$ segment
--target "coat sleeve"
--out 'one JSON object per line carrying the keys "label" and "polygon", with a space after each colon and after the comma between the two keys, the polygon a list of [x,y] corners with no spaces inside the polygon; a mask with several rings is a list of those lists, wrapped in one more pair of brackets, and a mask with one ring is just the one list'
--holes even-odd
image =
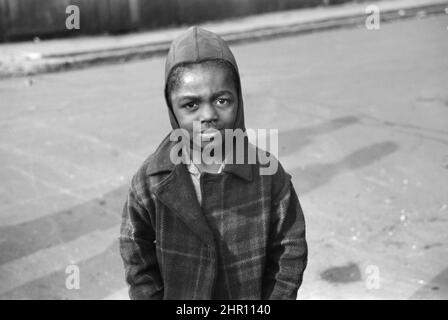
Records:
{"label": "coat sleeve", "polygon": [[305,237],[305,223],[303,213],[298,198],[291,181],[289,175],[285,173],[285,178],[281,190],[273,200],[272,205],[272,212],[270,236],[268,244],[267,257],[264,277],[263,282],[263,299],[296,299],[298,290],[302,282],[303,274],[307,264],[307,257],[308,253],[307,244]]}
{"label": "coat sleeve", "polygon": [[136,300],[144,299],[157,300],[163,298],[163,282],[159,270],[156,255],[154,226],[150,218],[149,209],[141,203],[131,187],[126,201],[123,210],[119,241],[120,249],[120,253],[124,264],[126,281],[129,286],[129,295],[131,299]]}

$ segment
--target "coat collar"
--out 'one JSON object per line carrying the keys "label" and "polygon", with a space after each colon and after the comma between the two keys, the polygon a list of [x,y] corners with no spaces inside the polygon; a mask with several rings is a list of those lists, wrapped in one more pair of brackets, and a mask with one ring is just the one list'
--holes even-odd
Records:
{"label": "coat collar", "polygon": [[[172,172],[176,166],[180,166],[181,164],[175,165],[170,159],[170,150],[179,142],[171,141],[170,138],[170,133],[164,139],[157,149],[153,155],[152,161],[149,162],[147,170],[147,174],[152,175],[158,174],[164,172]],[[234,175],[242,179],[250,182],[253,178],[253,165],[246,162],[242,164],[226,164],[223,169],[223,171]],[[247,161],[247,140],[245,140],[245,157]]]}

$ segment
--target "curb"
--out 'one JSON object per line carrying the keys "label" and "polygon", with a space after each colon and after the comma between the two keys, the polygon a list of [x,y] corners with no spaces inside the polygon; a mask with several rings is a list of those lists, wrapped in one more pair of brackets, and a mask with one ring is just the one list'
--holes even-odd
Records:
{"label": "curb", "polygon": [[[166,54],[172,40],[159,42],[143,44],[122,48],[114,48],[84,52],[76,52],[68,54],[46,54],[30,62],[26,69],[18,67],[7,72],[0,70],[0,79],[9,77],[34,75],[38,74],[85,68],[90,66],[141,59]],[[234,44],[244,42],[251,42],[264,40],[282,36],[294,35],[341,28],[359,26],[365,23],[366,14],[357,14],[344,17],[319,20],[292,24],[275,27],[262,27],[235,33],[225,33],[220,35],[230,44]],[[385,22],[418,17],[421,18],[434,15],[445,14],[448,4],[435,4],[423,6],[413,7],[402,9],[392,9],[381,12],[381,22]]]}

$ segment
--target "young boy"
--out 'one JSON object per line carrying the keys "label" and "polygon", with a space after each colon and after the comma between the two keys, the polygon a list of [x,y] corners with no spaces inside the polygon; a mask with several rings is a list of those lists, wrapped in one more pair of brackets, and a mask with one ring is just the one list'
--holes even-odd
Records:
{"label": "young boy", "polygon": [[[243,161],[236,161],[232,152],[227,147],[222,154],[212,152],[217,162],[191,161],[194,151],[221,147],[226,141],[224,132],[231,130],[245,131],[242,94],[237,64],[232,53],[224,41],[215,34],[197,27],[193,27],[173,41],[167,57],[165,73],[165,96],[172,127],[190,138],[186,147],[173,151],[178,145],[169,134],[155,152],[146,160],[133,178],[123,212],[120,241],[120,249],[131,299],[296,299],[307,262],[307,247],[303,214],[289,175],[278,162],[272,174],[259,174],[267,164],[261,164],[258,157],[254,163],[248,161],[247,153],[252,146],[244,139],[243,145],[232,145],[233,151],[244,149]],[[173,161],[173,156],[180,153],[185,161]],[[200,130],[194,130],[195,123],[199,124]]]}

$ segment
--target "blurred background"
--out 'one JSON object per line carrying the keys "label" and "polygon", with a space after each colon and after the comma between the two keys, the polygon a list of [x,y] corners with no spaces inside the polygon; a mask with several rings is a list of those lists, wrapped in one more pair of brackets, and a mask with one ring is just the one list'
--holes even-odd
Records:
{"label": "blurred background", "polygon": [[[86,34],[119,33],[139,30],[163,28],[179,25],[193,24],[211,20],[219,20],[242,17],[261,13],[323,5],[336,4],[345,2],[349,0],[227,0],[223,1],[215,0],[98,0],[48,0],[44,1],[26,0],[0,0],[0,9],[2,21],[0,28],[0,37],[3,41],[29,38],[34,36],[47,37]],[[75,5],[79,7],[83,24],[79,31],[67,30],[65,26],[65,11],[68,5]]]}
{"label": "blurred background", "polygon": [[[279,129],[279,159],[292,177],[306,218],[310,261],[297,299],[448,299],[448,293],[448,57],[448,2],[443,0],[336,1],[328,0],[72,0],[0,0],[0,299],[128,299],[122,263],[118,250],[119,223],[130,179],[147,156],[153,152],[170,128],[163,95],[164,61],[170,42],[192,24],[198,24],[221,35],[231,45],[241,72],[247,128]],[[66,9],[73,4],[79,9],[79,28],[67,28],[76,22],[76,13]]]}

